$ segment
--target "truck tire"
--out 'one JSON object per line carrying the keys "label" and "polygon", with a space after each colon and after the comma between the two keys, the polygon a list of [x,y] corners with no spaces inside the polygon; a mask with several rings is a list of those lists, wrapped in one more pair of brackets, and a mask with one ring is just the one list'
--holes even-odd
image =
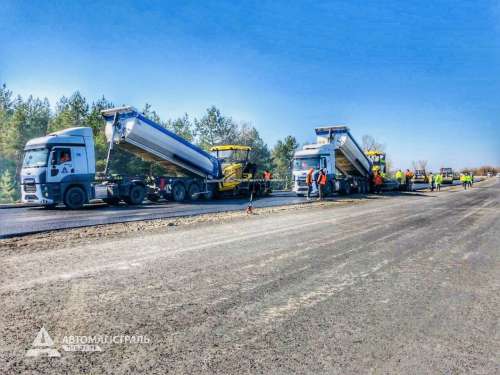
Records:
{"label": "truck tire", "polygon": [[64,205],[70,209],[79,209],[83,207],[83,206],[86,202],[86,194],[84,190],[80,187],[78,186],[71,186],[66,192],[64,196]]}
{"label": "truck tire", "polygon": [[204,199],[209,200],[216,198],[216,188],[212,185],[213,186],[209,186],[211,185],[207,186],[207,194],[206,192],[203,196]]}
{"label": "truck tire", "polygon": [[184,201],[186,197],[186,189],[184,185],[184,184],[177,182],[172,188],[172,197],[174,201],[179,202]]}
{"label": "truck tire", "polygon": [[199,199],[200,195],[198,194],[201,190],[199,186],[196,182],[195,182],[190,185],[188,190],[187,199],[192,200],[194,201]]}
{"label": "truck tire", "polygon": [[132,185],[129,192],[129,195],[123,199],[125,202],[130,205],[138,205],[142,204],[143,201],[146,194],[145,188],[141,185]]}

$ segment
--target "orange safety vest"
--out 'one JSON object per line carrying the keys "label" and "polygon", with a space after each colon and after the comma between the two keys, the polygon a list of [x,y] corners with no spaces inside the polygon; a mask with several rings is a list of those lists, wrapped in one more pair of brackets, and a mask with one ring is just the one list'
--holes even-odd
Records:
{"label": "orange safety vest", "polygon": [[312,185],[312,177],[313,173],[312,172],[310,173],[308,172],[306,176],[306,184],[308,185]]}
{"label": "orange safety vest", "polygon": [[321,185],[325,185],[327,179],[325,174],[320,174],[319,178],[318,179],[318,183]]}
{"label": "orange safety vest", "polygon": [[377,185],[382,185],[383,183],[383,181],[382,176],[378,175],[375,175],[374,178],[374,184]]}

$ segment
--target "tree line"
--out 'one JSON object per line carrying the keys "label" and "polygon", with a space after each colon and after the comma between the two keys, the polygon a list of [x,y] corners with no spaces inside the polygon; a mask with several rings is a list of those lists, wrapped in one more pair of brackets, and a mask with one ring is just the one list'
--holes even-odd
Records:
{"label": "tree line", "polygon": [[[100,111],[116,106],[104,97],[91,102],[78,91],[67,97],[61,97],[53,108],[46,98],[42,99],[31,96],[25,99],[20,96],[15,96],[4,83],[0,88],[0,203],[14,202],[20,199],[19,175],[22,166],[24,145],[29,139],[67,128],[85,126],[91,127],[94,133],[97,171],[103,170],[107,151],[107,146],[104,130],[104,122]],[[292,136],[288,136],[278,142],[271,148],[264,142],[256,128],[247,122],[241,122],[223,114],[219,108],[211,105],[200,118],[191,118],[188,114],[174,119],[162,119],[149,103],[145,105],[142,111],[144,115],[162,126],[206,150],[215,145],[226,144],[239,144],[252,147],[250,161],[256,164],[261,172],[265,169],[272,170],[276,178],[291,179],[290,163],[294,152],[299,146],[297,140]],[[131,175],[147,175],[152,172],[156,174],[162,173],[161,167],[154,163],[145,161],[117,148],[113,154],[112,173]]]}

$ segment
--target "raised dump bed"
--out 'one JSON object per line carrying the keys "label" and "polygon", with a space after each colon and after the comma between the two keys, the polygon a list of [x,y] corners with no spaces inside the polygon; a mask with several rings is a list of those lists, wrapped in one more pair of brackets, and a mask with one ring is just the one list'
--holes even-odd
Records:
{"label": "raised dump bed", "polygon": [[349,128],[345,126],[333,126],[329,127],[323,127],[315,129],[318,144],[332,144],[335,148],[336,167],[345,175],[369,177],[371,170],[371,162],[349,132]]}
{"label": "raised dump bed", "polygon": [[164,167],[169,174],[175,176],[185,176],[196,175],[209,180],[220,179],[222,175],[220,163],[218,159],[191,143],[144,116],[132,107],[122,107],[103,111],[103,115],[106,121],[105,135],[109,143],[111,139],[119,147],[143,159],[157,162]]}

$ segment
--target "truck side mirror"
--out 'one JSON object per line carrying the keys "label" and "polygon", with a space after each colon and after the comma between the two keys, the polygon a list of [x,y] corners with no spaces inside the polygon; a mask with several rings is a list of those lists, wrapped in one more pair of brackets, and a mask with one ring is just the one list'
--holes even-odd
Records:
{"label": "truck side mirror", "polygon": [[50,162],[51,166],[55,166],[57,161],[56,162],[55,153],[56,152],[52,151],[50,153]]}

